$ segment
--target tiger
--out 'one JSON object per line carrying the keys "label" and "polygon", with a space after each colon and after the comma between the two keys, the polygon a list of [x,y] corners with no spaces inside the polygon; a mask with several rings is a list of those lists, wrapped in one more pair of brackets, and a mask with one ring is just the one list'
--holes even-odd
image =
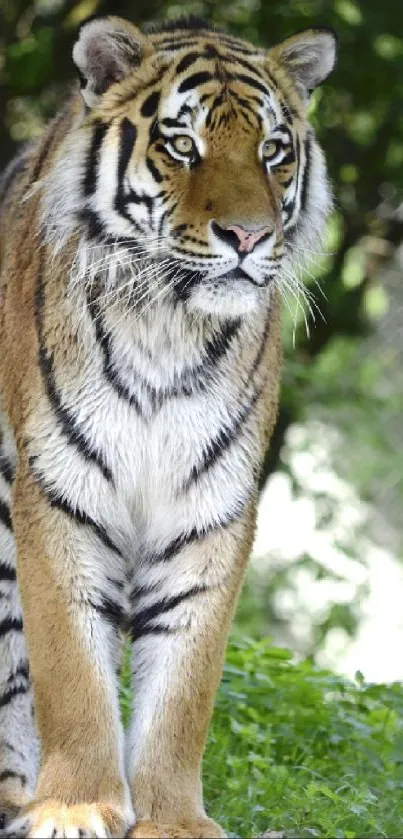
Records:
{"label": "tiger", "polygon": [[[4,172],[0,186],[0,400],[0,792],[1,834],[35,837],[223,837],[223,829],[205,814],[201,777],[202,755],[222,670],[228,633],[253,542],[260,475],[276,418],[281,374],[281,298],[306,256],[321,241],[332,200],[324,156],[306,114],[312,91],[327,78],[336,61],[336,35],[326,28],[311,28],[264,49],[191,17],[140,27],[115,16],[85,20],[77,33],[72,55],[78,75],[59,111],[39,139],[26,146]],[[130,725],[123,727],[119,704],[120,666],[129,654],[133,696]]]}

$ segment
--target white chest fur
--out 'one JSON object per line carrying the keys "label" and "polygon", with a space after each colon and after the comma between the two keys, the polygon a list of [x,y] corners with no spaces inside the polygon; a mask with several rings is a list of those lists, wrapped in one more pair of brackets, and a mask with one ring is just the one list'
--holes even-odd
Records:
{"label": "white chest fur", "polygon": [[60,399],[85,440],[106,466],[111,479],[106,482],[95,457],[88,459],[73,444],[63,448],[64,431],[49,411],[48,400],[44,399],[38,409],[42,434],[37,434],[34,449],[37,465],[49,486],[66,498],[71,507],[83,509],[112,533],[126,553],[161,549],[170,540],[193,529],[201,532],[214,524],[234,516],[245,504],[253,488],[258,452],[254,406],[261,389],[261,375],[254,370],[267,327],[267,310],[242,321],[228,323],[191,321],[180,305],[160,304],[145,316],[132,315],[110,308],[103,312],[89,305],[81,322],[82,347],[73,369],[57,377]]}

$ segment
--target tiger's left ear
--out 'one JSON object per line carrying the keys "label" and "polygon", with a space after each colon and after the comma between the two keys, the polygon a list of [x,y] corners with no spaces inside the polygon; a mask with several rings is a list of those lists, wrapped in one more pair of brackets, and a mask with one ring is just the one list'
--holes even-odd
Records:
{"label": "tiger's left ear", "polygon": [[144,53],[146,38],[140,31],[128,21],[112,16],[91,19],[81,25],[78,37],[73,49],[73,60],[77,68],[81,83],[83,99],[89,107],[94,107],[111,84],[119,81],[125,77],[140,64]]}
{"label": "tiger's left ear", "polygon": [[305,100],[311,91],[324,81],[334,68],[336,62],[337,48],[337,39],[335,34],[331,29],[308,29],[287,39],[269,51],[269,57],[282,66],[294,82]]}

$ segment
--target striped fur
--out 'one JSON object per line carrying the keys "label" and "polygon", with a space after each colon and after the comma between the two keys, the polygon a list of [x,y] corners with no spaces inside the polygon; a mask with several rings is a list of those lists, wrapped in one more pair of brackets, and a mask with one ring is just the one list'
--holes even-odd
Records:
{"label": "striped fur", "polygon": [[[0,291],[0,831],[35,837],[82,835],[205,837],[224,835],[204,812],[199,767],[229,627],[252,541],[259,473],[276,415],[280,365],[280,294],[294,281],[292,273],[319,240],[330,204],[323,156],[305,116],[307,93],[332,70],[335,44],[330,32],[310,30],[266,52],[193,20],[141,31],[116,17],[92,20],[81,29],[73,53],[82,84],[38,141],[10,166],[0,186],[2,267]],[[118,680],[123,636],[132,642],[134,699],[131,729],[124,735],[119,717]]]}

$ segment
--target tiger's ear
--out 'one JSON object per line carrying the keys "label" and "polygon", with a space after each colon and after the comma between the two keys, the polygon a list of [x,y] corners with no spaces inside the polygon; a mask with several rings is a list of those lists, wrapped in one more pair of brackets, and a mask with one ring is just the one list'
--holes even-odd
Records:
{"label": "tiger's ear", "polygon": [[88,107],[94,107],[111,84],[119,81],[129,74],[141,61],[145,44],[145,38],[139,30],[129,22],[113,16],[98,18],[93,18],[81,25],[78,37],[73,49],[73,60],[77,68],[81,83],[83,97]]}
{"label": "tiger's ear", "polygon": [[335,34],[331,29],[308,29],[287,39],[269,51],[269,57],[282,66],[294,82],[303,98],[306,99],[311,91],[325,80],[335,66],[337,51],[337,39]]}

